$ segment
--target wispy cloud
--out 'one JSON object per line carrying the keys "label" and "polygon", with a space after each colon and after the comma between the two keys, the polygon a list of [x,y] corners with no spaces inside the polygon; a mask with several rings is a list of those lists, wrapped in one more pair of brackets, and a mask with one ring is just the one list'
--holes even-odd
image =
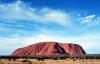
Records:
{"label": "wispy cloud", "polygon": [[31,7],[27,4],[23,3],[25,2],[19,1],[17,1],[12,3],[8,4],[10,3],[6,4],[0,4],[0,15],[1,13],[0,17],[1,19],[6,20],[14,21],[19,20],[24,20],[33,21],[46,23],[50,22],[54,22],[58,24],[64,25],[68,25],[68,24],[70,20],[70,15],[69,14],[64,12],[64,11],[59,10],[55,10],[47,8],[42,8],[40,9]]}
{"label": "wispy cloud", "polygon": [[95,15],[91,15],[84,17],[82,23],[89,23],[93,22],[95,17],[97,16]]}
{"label": "wispy cloud", "polygon": [[89,15],[84,17],[84,16],[81,18],[80,19],[81,23],[86,25],[87,26],[93,26],[100,25],[100,17],[94,14],[93,15]]}
{"label": "wispy cloud", "polygon": [[[59,9],[52,9],[47,7],[41,8],[34,8],[32,7],[28,4],[24,2],[20,1],[16,1],[16,2],[1,4],[0,5],[0,15],[1,13],[0,18],[0,31],[3,32],[11,32],[13,36],[13,33],[17,35],[28,33],[32,33],[37,31],[37,32],[41,31],[41,28],[45,29],[45,27],[48,31],[50,28],[53,29],[58,27],[60,26],[67,27],[65,26],[70,27],[72,25],[71,22],[71,17],[70,13],[68,13]],[[54,27],[49,27],[52,25]],[[57,27],[55,27],[56,25]]]}

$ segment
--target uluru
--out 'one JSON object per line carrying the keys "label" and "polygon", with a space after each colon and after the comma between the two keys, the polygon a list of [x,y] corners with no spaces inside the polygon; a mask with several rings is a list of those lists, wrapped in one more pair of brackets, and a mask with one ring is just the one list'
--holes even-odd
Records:
{"label": "uluru", "polygon": [[52,42],[41,42],[34,44],[24,47],[16,49],[12,54],[14,56],[20,56],[33,55],[49,55],[62,54],[66,54],[67,53],[71,55],[82,55],[86,54],[86,53],[82,47],[78,44],[66,43]]}

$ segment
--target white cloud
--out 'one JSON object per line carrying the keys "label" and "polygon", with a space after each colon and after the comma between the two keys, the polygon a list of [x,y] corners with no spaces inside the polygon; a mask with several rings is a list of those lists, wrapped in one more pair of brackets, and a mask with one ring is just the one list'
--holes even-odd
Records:
{"label": "white cloud", "polygon": [[44,14],[41,20],[45,22],[49,22],[47,21],[52,22],[58,23],[64,25],[68,25],[71,20],[70,18],[71,18],[70,14],[67,13],[60,10],[54,10],[46,8],[45,8],[41,10],[45,13]]}
{"label": "white cloud", "polygon": [[82,24],[86,24],[88,26],[95,26],[100,25],[100,17],[94,14],[92,15],[90,15],[80,18],[80,20]]}
{"label": "white cloud", "polygon": [[0,14],[0,19],[7,20],[14,20],[12,21],[17,20],[25,20],[36,21],[45,23],[52,22],[62,25],[68,25],[68,24],[70,20],[70,15],[67,13],[60,10],[55,10],[57,9],[53,10],[55,9],[44,8],[38,9],[40,8],[34,8],[30,6],[30,5],[25,3],[21,1],[17,1],[12,3],[6,4],[0,4],[0,12],[1,16]]}
{"label": "white cloud", "polygon": [[[30,19],[33,20],[31,19],[35,17],[36,16],[32,17],[31,16],[30,14],[34,15],[33,12],[34,11],[33,8],[30,7],[24,4],[26,3],[22,2],[17,1],[19,2],[17,2],[16,0],[16,2],[8,4],[0,4],[0,14],[1,14],[0,18],[4,19],[13,20],[18,20],[23,19],[28,20]],[[27,8],[28,8],[28,9],[27,10]]]}
{"label": "white cloud", "polygon": [[82,23],[89,23],[93,22],[96,16],[97,15],[90,15],[85,17],[84,16]]}

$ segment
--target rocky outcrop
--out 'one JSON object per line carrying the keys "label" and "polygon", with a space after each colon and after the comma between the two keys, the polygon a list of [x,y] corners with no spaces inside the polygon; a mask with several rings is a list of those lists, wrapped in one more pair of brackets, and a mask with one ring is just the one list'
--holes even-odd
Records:
{"label": "rocky outcrop", "polygon": [[16,49],[12,54],[12,55],[19,56],[32,55],[48,55],[61,54],[66,54],[67,53],[71,55],[82,55],[86,54],[82,47],[80,45],[76,44],[69,43],[65,43],[51,42],[42,42],[38,43],[28,46],[21,48]]}

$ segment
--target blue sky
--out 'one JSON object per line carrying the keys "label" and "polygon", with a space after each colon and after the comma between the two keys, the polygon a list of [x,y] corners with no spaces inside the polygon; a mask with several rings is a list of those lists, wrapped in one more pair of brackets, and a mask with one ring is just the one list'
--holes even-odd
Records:
{"label": "blue sky", "polygon": [[32,44],[43,41],[55,41],[65,43],[74,43],[79,44],[84,48],[87,53],[95,53],[99,54],[100,52],[100,11],[99,5],[100,7],[100,1],[98,0],[0,0],[0,44],[0,55],[6,55],[10,54],[16,49],[20,47],[26,46]]}

